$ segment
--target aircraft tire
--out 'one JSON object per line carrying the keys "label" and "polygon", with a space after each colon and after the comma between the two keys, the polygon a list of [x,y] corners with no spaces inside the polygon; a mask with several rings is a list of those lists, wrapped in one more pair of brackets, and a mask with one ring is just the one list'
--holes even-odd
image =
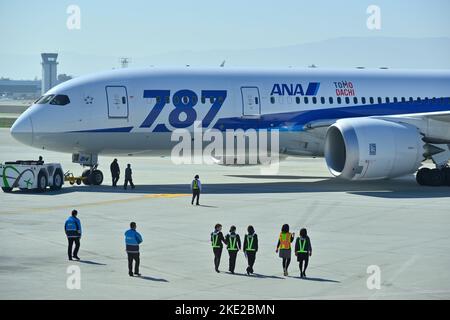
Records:
{"label": "aircraft tire", "polygon": [[103,181],[103,173],[99,170],[94,170],[90,176],[89,175],[90,183],[93,185],[101,185]]}
{"label": "aircraft tire", "polygon": [[82,176],[82,181],[84,185],[90,185],[91,183],[91,181],[89,177],[90,175],[90,169],[86,169],[88,170],[83,171]]}

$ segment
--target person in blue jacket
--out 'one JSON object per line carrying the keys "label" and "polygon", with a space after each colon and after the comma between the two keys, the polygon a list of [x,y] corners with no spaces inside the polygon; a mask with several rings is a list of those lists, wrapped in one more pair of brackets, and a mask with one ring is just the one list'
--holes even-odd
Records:
{"label": "person in blue jacket", "polygon": [[[125,236],[126,250],[128,257],[128,264],[129,276],[133,277],[135,275],[138,276],[142,276],[139,272],[140,257],[139,248],[139,244],[143,242],[142,236],[136,231],[136,223],[131,221],[129,230],[125,232]],[[133,274],[133,259],[135,262],[134,275]]]}
{"label": "person in blue jacket", "polygon": [[[64,228],[66,235],[68,239],[68,256],[69,260],[74,260],[72,259],[81,260],[78,256],[78,252],[80,247],[80,240],[82,233],[81,223],[77,216],[78,213],[77,210],[72,210],[71,216],[66,220]],[[72,253],[73,244],[75,243],[75,248]]]}

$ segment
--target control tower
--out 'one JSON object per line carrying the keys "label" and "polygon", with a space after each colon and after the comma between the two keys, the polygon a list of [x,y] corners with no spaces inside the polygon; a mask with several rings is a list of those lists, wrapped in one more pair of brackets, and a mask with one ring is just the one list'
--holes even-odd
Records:
{"label": "control tower", "polygon": [[53,87],[57,84],[57,66],[58,62],[56,61],[58,54],[56,53],[41,53],[42,61],[42,82],[41,89],[43,94]]}

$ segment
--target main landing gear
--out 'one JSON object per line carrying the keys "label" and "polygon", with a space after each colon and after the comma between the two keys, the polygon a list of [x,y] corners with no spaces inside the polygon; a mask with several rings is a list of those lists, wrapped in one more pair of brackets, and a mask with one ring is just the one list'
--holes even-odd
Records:
{"label": "main landing gear", "polygon": [[89,167],[89,169],[84,170],[81,177],[82,183],[86,185],[101,185],[103,181],[103,174],[98,168],[98,154],[81,153],[72,154],[72,162],[77,163],[85,167]]}
{"label": "main landing gear", "polygon": [[445,144],[432,144],[434,145],[428,145],[427,151],[428,149],[431,156],[428,158],[431,158],[436,167],[432,169],[424,167],[418,170],[416,177],[416,180],[419,185],[428,186],[450,186],[450,167],[448,166],[448,162],[450,158],[450,150],[449,145]]}
{"label": "main landing gear", "polygon": [[433,169],[424,167],[424,168],[419,169],[416,176],[416,180],[419,185],[428,186],[450,186],[450,167],[438,168]]}

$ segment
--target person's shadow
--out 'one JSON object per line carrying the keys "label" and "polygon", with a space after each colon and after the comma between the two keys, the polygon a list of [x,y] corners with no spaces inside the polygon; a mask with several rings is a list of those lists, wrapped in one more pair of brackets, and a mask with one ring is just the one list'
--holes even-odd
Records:
{"label": "person's shadow", "polygon": [[149,281],[162,282],[169,282],[168,280],[160,278],[156,278],[148,276],[142,276],[138,277],[135,278],[138,278]]}
{"label": "person's shadow", "polygon": [[240,273],[234,272],[236,273],[227,272],[227,274],[237,276],[250,277],[248,278],[254,277],[252,278],[270,279],[284,279],[284,278],[276,276],[263,275],[261,274],[254,273],[250,275],[242,273]]}
{"label": "person's shadow", "polygon": [[292,276],[292,278],[294,278],[302,280],[310,281],[325,282],[336,283],[340,283],[340,281],[329,279],[313,277],[306,277],[302,278],[299,276]]}
{"label": "person's shadow", "polygon": [[100,263],[88,260],[80,260],[77,262],[91,265],[105,266],[108,264]]}

